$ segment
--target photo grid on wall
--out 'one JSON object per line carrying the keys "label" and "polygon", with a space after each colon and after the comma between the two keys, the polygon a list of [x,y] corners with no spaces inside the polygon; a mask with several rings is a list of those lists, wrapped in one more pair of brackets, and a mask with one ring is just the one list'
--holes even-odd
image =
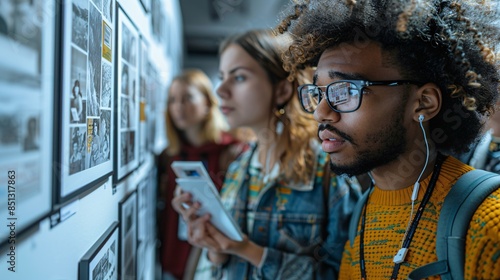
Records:
{"label": "photo grid on wall", "polygon": [[96,181],[110,174],[113,170],[113,165],[114,95],[114,61],[115,57],[113,53],[114,25],[114,0],[66,0],[64,7],[63,36],[63,61],[62,110],[60,170],[60,180],[58,198],[58,202],[62,202],[71,198],[85,190],[94,186]]}
{"label": "photo grid on wall", "polygon": [[[48,214],[51,208],[52,190],[52,153],[53,111],[55,28],[55,1],[34,0],[30,1],[2,0],[0,6],[0,71],[0,173],[3,179],[0,191],[0,217],[7,225],[11,222],[16,224],[14,239],[26,229]],[[7,242],[13,236],[8,226],[1,226],[0,231],[0,243]]]}
{"label": "photo grid on wall", "polygon": [[140,81],[139,74],[139,42],[140,38],[137,29],[125,13],[121,7],[118,8],[117,37],[117,82],[116,99],[118,103],[116,115],[117,121],[117,137],[115,163],[115,182],[121,180],[128,174],[137,168],[139,164],[139,160],[138,156],[139,152],[138,144],[139,140],[139,86]]}

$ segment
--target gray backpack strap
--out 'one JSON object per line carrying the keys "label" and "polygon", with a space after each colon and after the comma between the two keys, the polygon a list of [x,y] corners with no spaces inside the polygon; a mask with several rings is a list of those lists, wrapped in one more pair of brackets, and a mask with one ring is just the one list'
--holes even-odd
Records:
{"label": "gray backpack strap", "polygon": [[348,231],[349,236],[350,246],[352,247],[354,243],[354,240],[358,232],[357,231],[360,218],[365,204],[370,194],[373,190],[373,188],[368,188],[363,194],[356,204],[352,214],[349,226],[349,233]]}
{"label": "gray backpack strap", "polygon": [[459,178],[446,197],[443,204],[438,222],[436,241],[436,253],[438,257],[438,261],[425,265],[414,270],[409,275],[409,279],[421,279],[436,275],[441,275],[441,279],[464,279],[465,247],[465,240],[471,219],[473,215],[481,203],[494,191],[500,187],[500,175],[479,169],[468,172]]}

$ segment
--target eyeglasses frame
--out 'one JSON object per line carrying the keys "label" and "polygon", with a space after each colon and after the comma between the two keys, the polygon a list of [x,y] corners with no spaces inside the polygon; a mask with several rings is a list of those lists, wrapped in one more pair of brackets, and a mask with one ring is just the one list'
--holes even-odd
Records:
{"label": "eyeglasses frame", "polygon": [[[364,88],[371,86],[391,86],[410,85],[414,85],[421,86],[423,83],[417,81],[407,80],[397,80],[379,81],[357,80],[339,80],[328,84],[324,86],[320,86],[313,84],[305,84],[301,85],[297,88],[298,92],[299,101],[304,111],[311,114],[317,109],[315,109],[311,112],[306,109],[302,101],[302,95],[301,91],[303,87],[309,86],[313,86],[318,88],[321,93],[319,96],[318,107],[324,96],[327,103],[332,110],[339,113],[349,113],[358,110],[362,102],[362,97],[364,93]],[[360,91],[360,99],[357,107],[354,109],[346,111],[339,110],[335,108],[328,99],[325,92],[328,92],[328,88],[334,84],[345,82],[351,83],[358,87]],[[325,91],[321,90],[321,88],[325,88]]]}

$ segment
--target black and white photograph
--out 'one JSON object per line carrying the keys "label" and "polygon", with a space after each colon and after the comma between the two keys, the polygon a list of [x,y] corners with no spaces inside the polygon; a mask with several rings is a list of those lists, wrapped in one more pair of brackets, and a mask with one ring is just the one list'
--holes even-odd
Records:
{"label": "black and white photograph", "polygon": [[119,269],[120,279],[135,279],[136,275],[137,238],[137,196],[135,191],[127,196],[124,200],[119,203],[120,234],[120,271]]}
{"label": "black and white photograph", "polygon": [[[29,84],[40,88],[43,56],[45,50],[43,48],[43,38],[47,32],[42,32],[48,17],[54,16],[52,13],[45,14],[44,9],[48,9],[45,1],[32,1],[2,0],[0,3],[0,48],[2,51],[0,54],[0,77],[6,80],[15,80],[24,84]],[[45,26],[52,30],[54,27]]]}
{"label": "black and white photograph", "polygon": [[113,96],[112,87],[113,89],[113,81],[112,79],[113,75],[112,71],[113,71],[112,65],[107,63],[103,63],[102,66],[102,86],[101,105],[101,109],[103,108],[107,108],[111,109],[111,100]]}
{"label": "black and white photograph", "polygon": [[87,135],[85,125],[80,127],[70,127],[71,150],[69,156],[69,174],[74,174],[79,172],[85,169],[87,151],[86,153],[86,143]]}
{"label": "black and white photograph", "polygon": [[116,115],[118,128],[116,133],[117,137],[117,142],[115,156],[115,182],[120,180],[138,167],[139,163],[138,155],[139,129],[139,114],[140,110],[139,101],[140,80],[139,75],[139,59],[138,54],[140,37],[136,27],[123,10],[119,6],[117,17],[117,47],[118,45],[116,66],[117,64],[118,68],[116,75],[117,80],[116,84],[119,86],[119,90],[115,91],[118,103]]}
{"label": "black and white photograph", "polygon": [[99,164],[101,160],[101,152],[100,147],[101,149],[100,120],[97,118],[89,118],[87,125],[87,151],[90,156],[88,157],[89,161],[89,166],[91,167],[95,166]]}
{"label": "black and white photograph", "polygon": [[102,46],[102,15],[93,4],[89,4],[89,39],[88,64],[89,84],[87,92],[87,116],[98,116],[99,114],[101,90],[101,62],[102,58],[101,54]]}
{"label": "black and white photograph", "polygon": [[[56,15],[49,11],[53,8],[49,2],[41,0],[22,1],[16,0],[2,0],[0,4],[0,73],[0,172],[5,179],[0,190],[0,218],[5,221],[9,218],[16,218],[16,233],[20,236],[27,230],[50,212],[52,204],[52,182],[51,171],[53,167],[53,150],[54,112],[54,68],[55,30]],[[10,231],[8,226],[2,226],[0,230],[0,245],[7,242],[7,238]],[[16,212],[9,212],[8,205],[12,204],[12,189],[18,194],[15,198]]]}
{"label": "black and white photograph", "polygon": [[111,133],[110,129],[111,121],[111,111],[109,110],[101,110],[100,123],[100,152],[99,163],[102,163],[110,160],[111,146]]}
{"label": "black and white photograph", "polygon": [[87,51],[88,43],[89,32],[88,28],[89,24],[89,4],[88,0],[72,0],[72,25],[71,34],[72,42],[82,50]]}
{"label": "black and white photograph", "polygon": [[[60,124],[61,130],[60,149],[57,162],[60,179],[57,186],[56,204],[62,204],[90,188],[96,187],[98,182],[113,172],[113,154],[114,104],[114,72],[113,61],[114,53],[108,49],[107,58],[103,57],[103,25],[106,21],[102,14],[102,2],[90,0],[65,0],[62,12],[63,17],[62,52],[62,78],[61,112]],[[85,48],[81,47],[75,38],[85,37]],[[75,30],[87,27],[86,32],[80,29],[76,35]],[[113,33],[113,29],[106,31]]]}
{"label": "black and white photograph", "polygon": [[118,261],[119,231],[118,222],[114,222],[89,250],[85,254],[81,259],[78,266],[78,280],[114,280],[123,279],[118,277]]}
{"label": "black and white photograph", "polygon": [[148,210],[147,206],[148,200],[148,191],[149,177],[145,175],[139,182],[137,186],[138,204],[138,224],[137,243],[146,242],[147,234],[147,230],[148,220],[153,217],[148,217]]}
{"label": "black and white photograph", "polygon": [[127,97],[123,97],[123,96],[119,99],[121,99],[121,113],[120,118],[121,128],[128,128],[130,127],[129,114],[130,113],[129,108],[129,98]]}
{"label": "black and white photograph", "polygon": [[74,47],[71,50],[71,78],[70,111],[70,117],[71,123],[85,123],[87,114],[86,110],[86,103],[87,97],[86,93],[87,85],[87,59],[86,55]]}

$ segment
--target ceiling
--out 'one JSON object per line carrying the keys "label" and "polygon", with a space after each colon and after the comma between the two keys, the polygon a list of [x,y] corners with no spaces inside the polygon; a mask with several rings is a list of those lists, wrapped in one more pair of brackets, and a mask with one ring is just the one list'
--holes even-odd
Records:
{"label": "ceiling", "polygon": [[229,35],[246,30],[254,28],[271,28],[276,26],[278,22],[278,17],[282,8],[290,2],[290,0],[180,0],[183,22],[184,38],[188,54],[217,54],[219,42]]}

